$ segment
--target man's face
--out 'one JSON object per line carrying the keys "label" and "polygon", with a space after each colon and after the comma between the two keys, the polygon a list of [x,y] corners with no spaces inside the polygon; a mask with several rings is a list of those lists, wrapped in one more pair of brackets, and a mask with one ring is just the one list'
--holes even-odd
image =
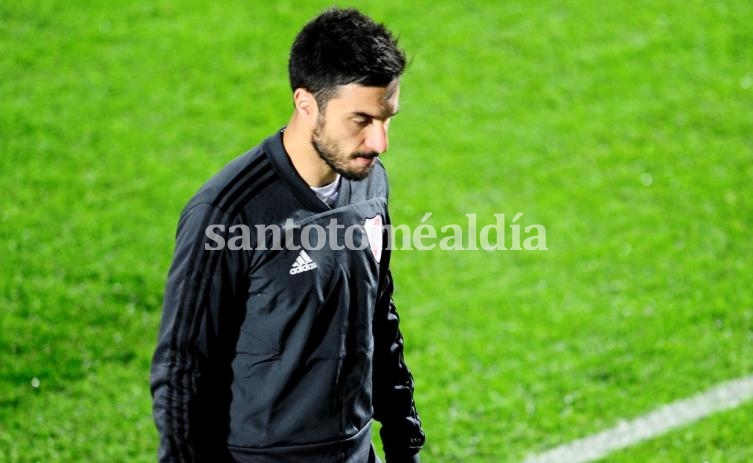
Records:
{"label": "man's face", "polygon": [[386,87],[371,87],[352,84],[341,86],[336,94],[328,102],[324,111],[319,113],[316,126],[312,134],[312,146],[321,158],[336,172],[349,180],[361,180],[367,177],[375,165],[376,157],[388,149],[388,129],[391,119],[398,112],[399,83],[396,79]]}

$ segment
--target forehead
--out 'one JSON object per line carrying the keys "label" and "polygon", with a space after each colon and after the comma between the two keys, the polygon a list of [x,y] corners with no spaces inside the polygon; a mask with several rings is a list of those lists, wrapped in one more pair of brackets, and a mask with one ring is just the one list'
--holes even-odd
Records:
{"label": "forehead", "polygon": [[337,93],[331,98],[327,104],[327,108],[338,111],[351,112],[366,112],[375,115],[381,115],[390,116],[397,111],[399,102],[399,94],[400,90],[399,81],[396,79],[385,87],[364,86],[359,84],[350,84],[339,87]]}

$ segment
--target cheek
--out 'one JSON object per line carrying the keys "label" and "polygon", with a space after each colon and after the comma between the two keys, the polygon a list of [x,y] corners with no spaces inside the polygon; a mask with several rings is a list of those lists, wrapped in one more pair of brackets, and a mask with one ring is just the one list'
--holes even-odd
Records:
{"label": "cheek", "polygon": [[332,139],[336,142],[340,149],[342,151],[349,154],[359,149],[363,145],[364,137],[361,129],[356,130],[347,129],[334,134]]}
{"label": "cheek", "polygon": [[348,140],[354,136],[354,131],[349,124],[337,124],[333,123],[325,126],[325,135],[331,140],[339,144],[344,144]]}

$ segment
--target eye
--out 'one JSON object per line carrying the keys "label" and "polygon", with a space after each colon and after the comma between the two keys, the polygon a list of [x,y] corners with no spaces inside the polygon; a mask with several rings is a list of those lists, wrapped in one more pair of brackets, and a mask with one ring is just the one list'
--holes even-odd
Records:
{"label": "eye", "polygon": [[371,119],[366,117],[356,117],[352,119],[355,124],[360,127],[364,127],[368,126],[371,122]]}

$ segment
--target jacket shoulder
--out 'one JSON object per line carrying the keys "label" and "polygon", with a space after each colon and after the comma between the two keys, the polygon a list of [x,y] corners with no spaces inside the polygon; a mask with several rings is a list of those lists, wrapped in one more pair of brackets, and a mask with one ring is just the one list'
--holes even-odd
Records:
{"label": "jacket shoulder", "polygon": [[245,206],[251,198],[273,182],[274,173],[270,165],[268,158],[262,149],[262,145],[258,145],[231,161],[202,185],[185,206],[184,212],[199,204],[207,204],[232,216]]}

